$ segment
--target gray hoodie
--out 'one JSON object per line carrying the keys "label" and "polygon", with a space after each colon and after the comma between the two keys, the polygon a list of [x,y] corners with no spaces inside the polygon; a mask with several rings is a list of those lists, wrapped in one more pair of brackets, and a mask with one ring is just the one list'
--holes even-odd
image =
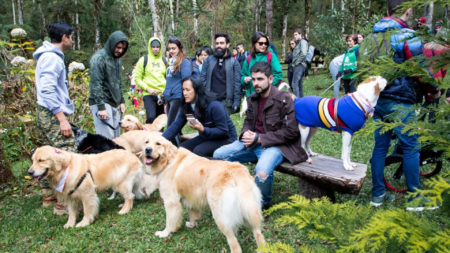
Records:
{"label": "gray hoodie", "polygon": [[48,109],[54,114],[61,112],[67,115],[73,114],[74,110],[74,106],[69,97],[66,69],[64,62],[64,54],[59,48],[49,42],[44,41],[43,45],[36,50],[33,54],[33,58],[37,61],[35,75],[37,94],[37,104]]}

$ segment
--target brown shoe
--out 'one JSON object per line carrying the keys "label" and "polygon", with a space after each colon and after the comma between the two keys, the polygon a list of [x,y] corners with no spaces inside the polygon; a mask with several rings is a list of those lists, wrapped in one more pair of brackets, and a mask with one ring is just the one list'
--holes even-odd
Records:
{"label": "brown shoe", "polygon": [[53,213],[60,216],[66,214],[68,214],[67,207],[63,204],[65,203],[59,202],[58,201],[55,205],[54,210],[53,208]]}
{"label": "brown shoe", "polygon": [[56,197],[53,195],[49,196],[44,196],[43,198],[42,205],[43,207],[47,207],[54,204],[56,201]]}

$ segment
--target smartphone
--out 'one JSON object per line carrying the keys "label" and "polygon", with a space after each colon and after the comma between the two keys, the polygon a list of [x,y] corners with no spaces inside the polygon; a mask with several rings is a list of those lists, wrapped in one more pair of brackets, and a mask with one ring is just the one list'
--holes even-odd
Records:
{"label": "smartphone", "polygon": [[194,114],[186,114],[186,118],[189,122],[196,123],[196,120],[194,116],[192,115]]}

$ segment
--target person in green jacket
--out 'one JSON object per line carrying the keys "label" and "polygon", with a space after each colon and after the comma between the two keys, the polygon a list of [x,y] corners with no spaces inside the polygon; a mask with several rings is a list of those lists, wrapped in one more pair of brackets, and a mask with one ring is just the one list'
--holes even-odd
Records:
{"label": "person in green jacket", "polygon": [[161,48],[161,43],[160,39],[156,37],[152,37],[148,43],[148,55],[141,57],[136,65],[135,81],[138,88],[142,89],[144,106],[146,111],[146,123],[151,124],[157,116],[164,113],[164,106],[160,98],[161,95],[165,88],[166,80],[165,76],[166,72],[166,63],[165,59],[162,55]]}
{"label": "person in green jacket", "polygon": [[340,67],[336,79],[341,76],[344,86],[345,94],[347,94],[355,91],[355,87],[356,77],[355,73],[357,70],[357,60],[359,48],[358,42],[358,38],[355,34],[351,34],[346,37],[348,48],[344,56],[343,61]]}
{"label": "person in green jacket", "polygon": [[122,62],[120,58],[125,54],[128,48],[128,39],[124,33],[120,31],[114,31],[109,37],[104,47],[93,55],[90,61],[90,90],[89,101],[90,109],[93,115],[96,133],[111,139],[120,136],[119,120],[120,122],[119,108],[121,113],[125,113],[125,107],[121,79]]}
{"label": "person in green jacket", "polygon": [[241,72],[241,84],[244,90],[246,90],[245,95],[247,97],[254,93],[255,91],[253,84],[251,80],[251,75],[250,70],[256,62],[264,61],[269,62],[273,71],[273,81],[272,85],[277,86],[282,80],[282,69],[279,61],[276,54],[272,52],[269,48],[270,42],[267,36],[263,33],[258,31],[253,35],[252,40],[252,46],[250,54],[244,61]]}

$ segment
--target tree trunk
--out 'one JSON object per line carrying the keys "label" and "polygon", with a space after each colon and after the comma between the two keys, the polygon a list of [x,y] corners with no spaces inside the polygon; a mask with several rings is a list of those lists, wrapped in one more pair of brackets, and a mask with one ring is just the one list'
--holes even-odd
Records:
{"label": "tree trunk", "polygon": [[282,59],[285,59],[286,57],[286,43],[287,31],[287,27],[288,13],[286,12],[283,16],[283,22],[282,39]]}
{"label": "tree trunk", "polygon": [[155,2],[155,0],[148,0],[149,5],[151,9],[152,15],[153,26],[154,36],[158,37],[161,41],[162,42],[161,49],[163,51],[165,50],[165,46],[164,37],[161,29],[160,22],[159,23],[160,18],[158,14]]}
{"label": "tree trunk", "polygon": [[444,15],[448,23],[450,20],[450,13],[449,6],[447,3],[445,6]]}
{"label": "tree trunk", "polygon": [[17,4],[18,16],[18,24],[23,25],[23,14],[22,10],[23,10],[22,4],[22,0],[17,0]]}
{"label": "tree trunk", "polygon": [[10,1],[12,2],[12,6],[13,18],[13,24],[16,25],[17,23],[16,22],[16,18],[15,5],[14,0]]}
{"label": "tree trunk", "polygon": [[255,32],[258,31],[259,31],[259,12],[260,6],[259,8],[260,3],[260,0],[256,0],[255,3],[255,8],[253,9],[257,10],[255,12]]}
{"label": "tree trunk", "polygon": [[79,15],[78,8],[78,0],[75,0],[75,6],[76,10],[75,17],[75,27],[76,31],[75,34],[76,39],[76,43],[73,44],[76,44],[76,49],[79,50],[80,50],[81,47],[80,46],[81,42],[80,35]]}
{"label": "tree trunk", "polygon": [[266,0],[266,34],[269,38],[269,39],[273,41],[272,33],[273,23],[273,1],[271,0]]}
{"label": "tree trunk", "polygon": [[305,26],[304,30],[304,34],[307,39],[309,39],[310,23],[310,16],[311,4],[311,0],[305,0],[305,13],[304,22]]}
{"label": "tree trunk", "polygon": [[424,15],[426,18],[427,19],[426,24],[429,29],[433,28],[432,27],[433,16],[434,8],[434,2],[428,2],[424,7]]}
{"label": "tree trunk", "polygon": [[194,34],[197,40],[198,36],[198,9],[197,2],[196,0],[192,0],[194,16]]}
{"label": "tree trunk", "polygon": [[334,0],[331,0],[331,8],[333,11],[335,7],[334,4]]}
{"label": "tree trunk", "polygon": [[169,0],[169,6],[170,12],[171,24],[172,34],[175,34],[175,28],[174,15],[173,0]]}
{"label": "tree trunk", "polygon": [[41,35],[44,35],[47,28],[46,25],[45,17],[43,12],[42,9],[41,1],[38,2],[38,7],[42,22],[42,28],[40,30]]}
{"label": "tree trunk", "polygon": [[[345,9],[345,5],[344,0],[341,0],[341,11],[343,12]],[[342,23],[341,34],[344,34],[345,30],[345,23],[343,20]]]}
{"label": "tree trunk", "polygon": [[99,49],[101,47],[100,38],[100,26],[99,28],[100,23],[99,19],[102,6],[104,2],[104,0],[92,0],[92,1],[94,5],[94,14],[95,32],[95,49]]}

